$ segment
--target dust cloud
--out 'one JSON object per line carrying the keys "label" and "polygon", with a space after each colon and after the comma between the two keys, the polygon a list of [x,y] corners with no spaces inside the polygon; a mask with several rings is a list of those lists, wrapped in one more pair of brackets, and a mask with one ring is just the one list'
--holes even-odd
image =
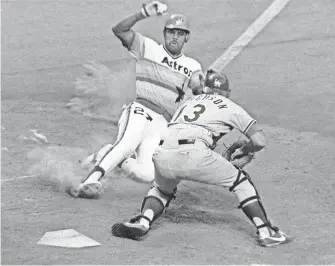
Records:
{"label": "dust cloud", "polygon": [[[45,147],[36,147],[27,154],[27,157],[31,166],[28,170],[28,175],[33,175],[40,176],[43,180],[50,181],[56,185],[60,191],[67,191],[72,188],[77,188],[79,185],[87,176],[92,169],[94,165],[93,163],[83,164],[84,160],[93,152],[90,153],[83,149],[75,147],[51,146]],[[102,180],[103,185],[108,186],[112,184],[112,180],[117,178],[118,179],[129,176],[126,172],[118,168],[110,172],[106,173],[106,175]]]}
{"label": "dust cloud", "polygon": [[71,147],[53,146],[49,146],[45,147],[36,147],[30,151],[27,155],[29,161],[31,166],[27,172],[31,175],[36,175],[40,176],[44,179],[52,182],[59,186],[60,190],[65,190],[72,187],[77,187],[80,183],[87,173],[81,165],[81,161],[84,155],[88,153],[83,150],[83,149]]}
{"label": "dust cloud", "polygon": [[106,65],[92,61],[87,62],[89,63],[83,65],[86,72],[77,78],[74,83],[75,89],[75,94],[67,105],[66,105],[71,111],[83,114],[85,116],[110,121],[116,124],[121,113],[122,107],[123,105],[129,103],[134,98],[135,94],[134,86],[135,80],[132,80],[131,76],[133,75],[129,68],[113,69],[108,68]]}
{"label": "dust cloud", "polygon": [[[121,113],[123,105],[129,103],[134,97],[134,88],[134,81],[130,78],[132,74],[130,67],[125,67],[117,69],[110,69],[105,65],[94,61],[90,61],[83,65],[84,71],[82,75],[78,76],[74,83],[75,91],[74,95],[66,106],[72,111],[96,119],[106,121],[115,125],[117,122]],[[83,165],[83,161],[91,154],[95,152],[105,144],[114,142],[115,136],[109,136],[93,133],[87,138],[90,140],[87,148],[57,146],[40,142],[36,142],[37,145],[26,155],[31,166],[27,172],[32,175],[40,175],[43,179],[54,182],[60,189],[65,190],[76,187],[87,177],[88,173],[92,170],[93,164]],[[116,169],[115,171],[107,173],[105,178],[101,181],[107,186],[111,181],[109,177],[114,176],[123,177],[128,175],[121,169]]]}

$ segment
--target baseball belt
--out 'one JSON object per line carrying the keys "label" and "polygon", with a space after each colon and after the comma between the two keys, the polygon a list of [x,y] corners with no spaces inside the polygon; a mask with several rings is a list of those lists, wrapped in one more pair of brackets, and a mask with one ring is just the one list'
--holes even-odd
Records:
{"label": "baseball belt", "polygon": [[[180,139],[179,141],[178,139],[178,144],[181,145],[190,144],[194,144],[196,140],[194,139]],[[164,142],[164,140],[161,140],[159,144],[161,146]]]}

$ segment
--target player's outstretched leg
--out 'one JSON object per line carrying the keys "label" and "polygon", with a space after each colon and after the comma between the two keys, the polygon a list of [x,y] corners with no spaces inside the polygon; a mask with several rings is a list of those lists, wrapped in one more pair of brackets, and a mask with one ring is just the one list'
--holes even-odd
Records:
{"label": "player's outstretched leg", "polygon": [[239,170],[238,176],[232,187],[231,186],[229,190],[235,193],[240,202],[240,207],[246,215],[253,223],[257,227],[258,242],[260,246],[267,247],[271,247],[291,242],[293,239],[293,237],[288,235],[281,231],[276,226],[272,225],[268,218],[265,210],[258,193],[247,172]]}
{"label": "player's outstretched leg", "polygon": [[153,156],[155,151],[158,147],[163,133],[167,127],[167,122],[164,117],[155,115],[157,116],[152,115],[155,119],[151,122],[150,122],[148,130],[143,139],[137,148],[137,155],[136,159],[132,158],[128,158],[124,161],[120,167],[128,173],[129,173],[128,178],[129,178],[137,182],[146,183],[151,183],[154,181],[155,173],[155,169],[153,161]]}
{"label": "player's outstretched leg", "polygon": [[[95,166],[85,179],[77,188],[68,190],[72,197],[89,198],[99,198],[103,193],[103,187],[100,181],[108,171],[112,171],[124,160],[133,153],[141,142],[145,131],[146,131],[146,119],[141,116],[136,115],[135,108],[135,104],[130,104],[127,108],[123,110],[119,123],[119,130],[117,139],[114,144],[108,144],[98,151],[97,158],[90,156],[88,159],[88,163],[95,158]],[[137,132],[135,135],[132,133]]]}
{"label": "player's outstretched leg", "polygon": [[137,216],[133,218],[128,222],[121,222],[113,224],[111,230],[112,234],[117,237],[127,238],[135,240],[139,240],[149,232],[152,223],[163,213],[164,209],[168,206],[170,201],[175,197],[174,194],[169,195],[164,193],[158,189],[159,188],[155,186],[150,189],[147,195],[142,202],[141,215]]}

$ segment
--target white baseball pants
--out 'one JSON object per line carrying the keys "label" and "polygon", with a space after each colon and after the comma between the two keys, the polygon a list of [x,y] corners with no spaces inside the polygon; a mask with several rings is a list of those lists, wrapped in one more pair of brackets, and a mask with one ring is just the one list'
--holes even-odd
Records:
{"label": "white baseball pants", "polygon": [[[113,170],[122,162],[121,168],[130,173],[134,173],[139,180],[146,182],[152,182],[154,179],[154,165],[152,159],[152,157],[163,135],[167,128],[167,121],[163,116],[136,102],[133,102],[124,109],[118,123],[118,135],[115,143],[97,164],[105,170],[105,172]],[[136,151],[137,155],[137,159],[127,158]]]}

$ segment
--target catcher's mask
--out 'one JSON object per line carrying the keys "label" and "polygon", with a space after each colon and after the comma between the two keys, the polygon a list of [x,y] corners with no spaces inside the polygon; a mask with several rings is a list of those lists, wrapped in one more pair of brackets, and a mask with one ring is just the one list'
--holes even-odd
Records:
{"label": "catcher's mask", "polygon": [[228,78],[224,75],[211,69],[207,71],[205,80],[204,85],[203,92],[207,94],[219,94],[229,98],[230,94],[230,90]]}
{"label": "catcher's mask", "polygon": [[164,31],[167,29],[177,29],[185,31],[187,34],[186,38],[186,42],[188,41],[188,37],[190,33],[190,24],[186,17],[184,15],[180,14],[172,14],[166,22],[165,24]]}

